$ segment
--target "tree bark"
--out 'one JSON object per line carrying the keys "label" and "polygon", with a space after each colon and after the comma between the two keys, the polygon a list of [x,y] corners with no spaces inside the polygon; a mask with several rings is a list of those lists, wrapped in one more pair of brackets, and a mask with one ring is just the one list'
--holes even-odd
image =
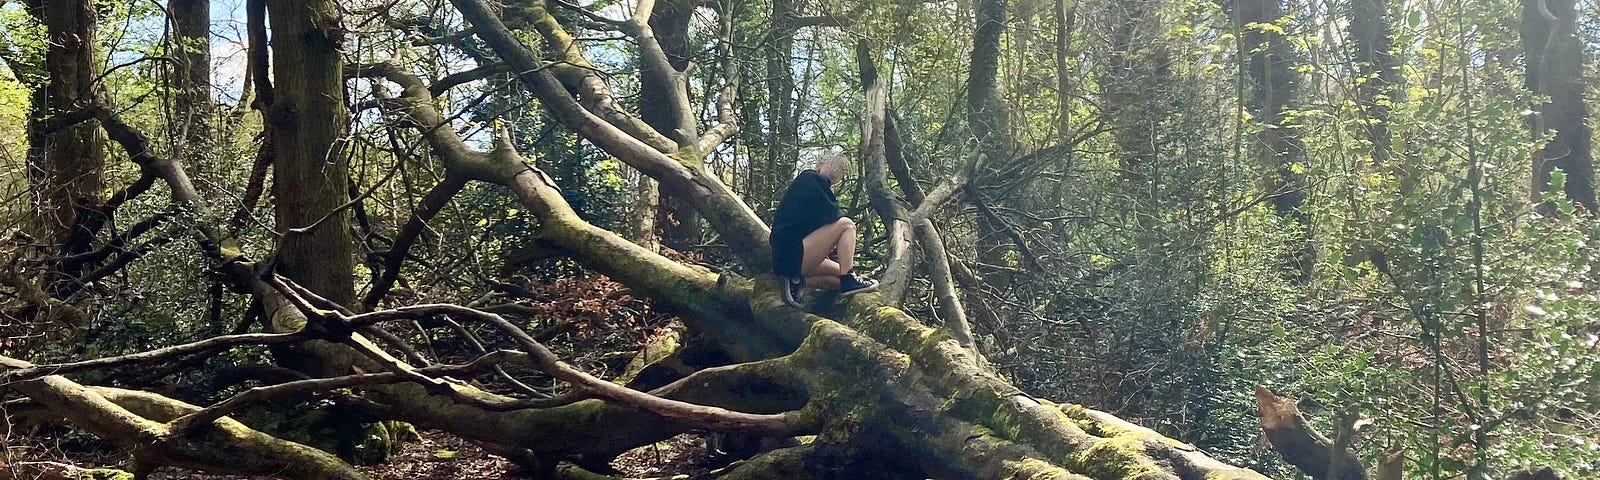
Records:
{"label": "tree bark", "polygon": [[175,150],[181,153],[177,155],[190,165],[199,167],[211,140],[213,107],[210,94],[210,0],[170,0],[168,8],[173,28],[174,46],[174,74],[172,78],[173,87],[176,91],[174,111],[178,120],[175,126],[183,140]]}
{"label": "tree bark", "polygon": [[865,171],[865,183],[870,206],[877,214],[888,235],[890,255],[889,270],[883,277],[883,289],[893,303],[898,304],[912,266],[911,262],[904,260],[911,258],[911,235],[908,224],[901,221],[904,216],[904,208],[895,199],[888,185],[889,171],[886,146],[886,124],[888,89],[880,79],[872,48],[868,40],[859,40],[856,46],[857,67],[865,98],[861,121],[860,158]]}
{"label": "tree bark", "polygon": [[1240,43],[1240,55],[1248,55],[1249,76],[1253,84],[1248,106],[1257,121],[1265,125],[1255,134],[1257,156],[1262,165],[1271,170],[1266,184],[1276,215],[1292,223],[1297,232],[1298,245],[1286,260],[1295,280],[1302,283],[1309,281],[1316,259],[1316,252],[1311,242],[1309,213],[1304,210],[1306,194],[1304,168],[1307,161],[1306,151],[1296,128],[1286,125],[1286,111],[1294,106],[1300,79],[1292,67],[1299,57],[1284,34],[1250,25],[1275,25],[1284,15],[1284,7],[1280,0],[1234,0],[1227,5],[1237,24],[1243,26],[1244,33]]}
{"label": "tree bark", "polygon": [[[345,214],[335,211],[349,200],[347,187],[348,161],[338,147],[338,139],[343,133],[346,114],[343,105],[343,63],[338,50],[343,34],[336,4],[328,0],[295,0],[267,3],[273,36],[274,100],[268,116],[274,130],[273,143],[275,154],[273,192],[276,204],[276,229],[284,235],[278,265],[283,274],[328,299],[349,305],[353,296],[353,243]],[[306,233],[290,233],[290,229],[312,228]],[[312,225],[330,214],[328,220]]]}
{"label": "tree bark", "polygon": [[[273,193],[275,205],[275,229],[282,235],[277,260],[277,271],[319,295],[343,305],[354,305],[354,243],[343,207],[348,201],[348,159],[338,145],[347,118],[343,102],[343,63],[339,49],[344,33],[337,4],[330,0],[290,0],[266,2],[272,35],[273,99],[268,112],[273,153]],[[350,366],[329,358],[313,359],[278,358],[287,366],[318,376],[345,374]],[[295,331],[303,326],[274,324],[273,331]]]}
{"label": "tree bark", "polygon": [[105,189],[103,138],[95,122],[71,122],[65,127],[53,127],[62,116],[79,111],[94,98],[96,90],[96,12],[92,0],[43,1],[33,0],[28,3],[29,12],[43,24],[46,30],[45,71],[49,78],[43,89],[34,93],[33,117],[30,122],[28,161],[30,184],[40,200],[35,219],[39,237],[60,248],[57,253],[71,255],[88,251],[93,236],[105,219],[96,211],[103,201],[101,192]]}
{"label": "tree bark", "polygon": [[[1370,477],[1366,469],[1350,450],[1348,442],[1334,442],[1314,430],[1298,410],[1295,399],[1277,396],[1264,387],[1256,386],[1255,397],[1263,429],[1273,449],[1281,454],[1285,460],[1313,478],[1319,480],[1364,480]],[[1348,433],[1341,436],[1348,439]]]}
{"label": "tree bark", "polygon": [[[1388,0],[1355,0],[1351,6],[1349,34],[1354,51],[1358,76],[1363,79],[1356,87],[1357,102],[1369,120],[1366,126],[1367,139],[1371,144],[1373,161],[1380,169],[1389,168],[1393,147],[1388,123],[1389,111],[1388,103],[1399,100],[1400,91],[1396,88],[1400,83],[1399,59],[1393,54],[1393,29],[1388,10]],[[1382,95],[1388,102],[1379,101]]]}
{"label": "tree bark", "polygon": [[1536,106],[1532,130],[1536,140],[1553,134],[1553,138],[1534,155],[1534,176],[1532,180],[1532,191],[1543,212],[1547,214],[1554,212],[1548,202],[1540,202],[1539,196],[1549,188],[1552,170],[1561,169],[1567,175],[1562,189],[1569,199],[1583,211],[1593,213],[1596,201],[1591,146],[1591,129],[1586,122],[1587,117],[1582,70],[1584,62],[1584,45],[1577,35],[1577,13],[1575,0],[1523,0],[1523,14],[1521,34],[1526,64],[1525,86],[1536,95],[1549,97],[1549,101]]}
{"label": "tree bark", "polygon": [[[689,26],[699,2],[687,0],[667,0],[657,3],[647,22],[660,49],[659,55],[647,48],[641,48],[640,100],[639,113],[644,122],[676,143],[679,148],[692,147],[700,135],[697,121],[689,100],[687,70],[690,64]],[[662,231],[661,241],[665,246],[683,252],[695,251],[703,241],[700,215],[690,203],[669,193],[658,197],[657,223]],[[704,168],[703,158],[686,159],[690,168]]]}
{"label": "tree bark", "polygon": [[[976,23],[968,77],[967,108],[968,125],[986,165],[1000,164],[1012,156],[1013,145],[1008,131],[1007,113],[1001,102],[999,91],[999,61],[1002,56],[1001,41],[1006,29],[1008,10],[1008,0],[978,0],[974,6]],[[977,220],[977,256],[980,264],[1005,267],[1014,258],[1016,245],[1010,241],[1002,218],[984,215]],[[984,275],[986,283],[995,289],[1002,292],[1009,288],[1012,280],[1010,272],[1002,268],[992,269]],[[972,189],[982,191],[985,185],[996,179],[982,171],[974,173]],[[980,209],[993,207],[981,204],[987,200],[980,193],[965,197]]]}
{"label": "tree bark", "polygon": [[[856,47],[857,59],[866,99],[862,119],[862,156],[866,172],[866,183],[870,205],[876,211],[889,234],[890,258],[882,283],[882,292],[888,305],[900,306],[918,255],[928,261],[930,278],[944,325],[954,339],[964,347],[971,349],[975,358],[982,358],[974,339],[963,304],[951,278],[948,253],[939,231],[927,216],[949,197],[943,194],[933,197],[924,197],[913,181],[906,191],[914,192],[919,218],[913,218],[895,198],[888,185],[890,166],[888,149],[890,132],[887,112],[888,88],[880,77],[870,44],[863,39]],[[909,181],[909,171],[899,181]],[[896,143],[896,155],[903,154]],[[896,163],[904,166],[903,158]],[[947,184],[939,188],[953,187]]]}

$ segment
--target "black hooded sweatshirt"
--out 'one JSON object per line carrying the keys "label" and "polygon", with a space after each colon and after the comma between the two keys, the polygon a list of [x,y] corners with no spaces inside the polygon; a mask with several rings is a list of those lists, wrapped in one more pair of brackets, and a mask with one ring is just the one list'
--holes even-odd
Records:
{"label": "black hooded sweatshirt", "polygon": [[802,239],[822,226],[832,223],[840,218],[837,200],[831,188],[831,182],[817,171],[809,169],[800,173],[789,186],[779,203],[773,218],[772,231],[769,239],[773,249],[774,271],[777,275],[795,277],[800,276],[800,264],[803,253]]}

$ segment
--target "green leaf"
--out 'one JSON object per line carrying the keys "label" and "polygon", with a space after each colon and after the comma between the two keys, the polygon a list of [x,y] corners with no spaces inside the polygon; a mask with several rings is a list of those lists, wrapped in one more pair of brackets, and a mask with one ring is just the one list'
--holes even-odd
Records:
{"label": "green leaf", "polygon": [[1467,235],[1472,233],[1473,227],[1472,217],[1465,215],[1456,215],[1451,234],[1460,235]]}
{"label": "green leaf", "polygon": [[1572,202],[1564,198],[1553,202],[1556,208],[1564,215],[1570,215],[1575,212],[1575,208]]}

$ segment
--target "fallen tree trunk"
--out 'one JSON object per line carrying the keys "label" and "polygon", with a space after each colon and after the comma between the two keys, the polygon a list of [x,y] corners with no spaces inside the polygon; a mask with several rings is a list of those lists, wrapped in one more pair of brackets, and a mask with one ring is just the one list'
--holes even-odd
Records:
{"label": "fallen tree trunk", "polygon": [[1313,429],[1298,409],[1295,399],[1276,395],[1264,387],[1258,385],[1254,392],[1262,426],[1270,445],[1287,461],[1316,480],[1365,480],[1370,476],[1365,467],[1346,445],[1337,444]]}
{"label": "fallen tree trunk", "polygon": [[[830,450],[852,452],[844,458],[906,458],[897,468],[920,475],[986,478],[1185,478],[1263,478],[1253,472],[1224,465],[1181,443],[1092,410],[1038,401],[1017,390],[983,367],[944,331],[925,327],[898,309],[883,306],[875,294],[828,306],[822,317],[782,305],[772,290],[751,288],[751,282],[674,262],[578,219],[544,174],[525,165],[506,148],[474,153],[447,128],[428,128],[441,120],[420,84],[391,71],[387,75],[405,85],[412,115],[450,169],[509,187],[522,204],[539,216],[538,241],[609,274],[688,316],[691,330],[713,331],[736,359],[757,362],[699,372],[653,393],[660,396],[747,412],[796,411],[799,424],[812,424]],[[421,392],[414,386],[394,385],[366,391],[389,416],[491,442],[514,446],[550,458],[578,458],[590,463],[689,429],[691,425],[595,399],[547,409],[491,412]],[[488,396],[462,387],[458,392]],[[751,465],[728,473],[752,471]]]}
{"label": "fallen tree trunk", "polygon": [[[361,480],[363,475],[333,455],[302,445],[278,439],[251,429],[236,421],[224,418],[180,432],[168,424],[163,412],[198,410],[197,407],[156,395],[144,393],[117,395],[120,401],[114,401],[101,394],[102,389],[84,386],[60,376],[47,376],[42,378],[12,383],[7,386],[65,417],[73,424],[130,451],[142,474],[160,466],[176,466],[214,472],[262,475],[278,475],[300,479]],[[30,363],[0,356],[0,365],[7,370],[30,368]]]}
{"label": "fallen tree trunk", "polygon": [[[743,375],[719,375],[724,370],[701,371],[653,394],[745,412],[796,411],[798,423],[816,426],[817,448],[835,462],[870,464],[869,459],[898,459],[886,468],[913,476],[948,478],[1264,478],[1254,472],[1222,464],[1189,446],[1097,411],[1035,400],[994,375],[943,330],[926,327],[896,308],[884,306],[876,295],[862,295],[844,303],[826,305],[822,316],[784,306],[774,291],[750,285],[774,285],[771,281],[750,282],[672,261],[579,219],[544,174],[524,164],[505,144],[491,152],[472,152],[446,127],[422,85],[392,71],[387,76],[405,86],[410,113],[448,167],[471,178],[504,185],[540,219],[536,241],[615,278],[684,315],[691,331],[711,333],[736,361],[755,361],[728,368],[747,372]],[[436,396],[402,395],[392,389],[382,395],[396,417],[557,458],[585,457],[587,463],[685,431],[689,425],[594,399],[558,408],[507,412],[474,411]],[[770,457],[727,473],[730,478],[769,477],[791,470],[795,454]],[[668,176],[659,178],[665,184],[694,181]],[[701,205],[716,205],[737,199],[708,199]],[[561,442],[548,442],[552,431],[560,432]],[[546,102],[571,102],[571,98],[545,98]],[[785,393],[773,396],[750,395],[760,391]],[[848,472],[835,472],[831,478],[851,478]],[[825,471],[808,475],[830,478]]]}

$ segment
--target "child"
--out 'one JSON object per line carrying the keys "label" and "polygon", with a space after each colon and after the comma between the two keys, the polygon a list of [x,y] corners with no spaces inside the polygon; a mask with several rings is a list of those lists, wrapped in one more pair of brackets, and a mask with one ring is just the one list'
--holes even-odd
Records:
{"label": "child", "polygon": [[[831,155],[818,162],[815,167],[801,172],[790,185],[781,200],[774,216],[770,240],[775,273],[783,282],[781,290],[785,303],[798,307],[801,289],[806,286],[839,291],[841,296],[873,291],[877,288],[877,281],[860,279],[851,272],[856,245],[856,225],[851,219],[840,214],[832,186],[842,180],[848,167],[848,160],[838,155]],[[829,258],[836,252],[837,261]]]}

